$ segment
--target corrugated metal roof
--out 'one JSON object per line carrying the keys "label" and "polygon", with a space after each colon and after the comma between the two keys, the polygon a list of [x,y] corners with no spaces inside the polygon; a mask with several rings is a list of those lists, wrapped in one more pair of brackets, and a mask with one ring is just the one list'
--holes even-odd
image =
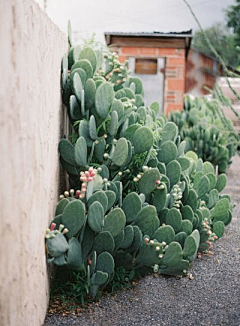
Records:
{"label": "corrugated metal roof", "polygon": [[188,30],[186,31],[168,32],[152,31],[154,32],[104,32],[104,35],[107,36],[127,36],[146,37],[183,37],[181,38],[189,37],[187,38],[192,37],[192,30]]}

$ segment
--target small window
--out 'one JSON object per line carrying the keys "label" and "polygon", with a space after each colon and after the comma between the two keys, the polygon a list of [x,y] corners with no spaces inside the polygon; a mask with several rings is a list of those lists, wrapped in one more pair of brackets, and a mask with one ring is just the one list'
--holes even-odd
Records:
{"label": "small window", "polygon": [[138,74],[157,74],[157,59],[145,58],[136,58],[135,61],[135,73]]}

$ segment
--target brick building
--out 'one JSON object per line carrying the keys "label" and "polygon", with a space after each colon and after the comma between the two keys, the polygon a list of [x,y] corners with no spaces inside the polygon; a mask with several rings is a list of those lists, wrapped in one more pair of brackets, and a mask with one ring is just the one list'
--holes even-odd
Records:
{"label": "brick building", "polygon": [[171,110],[181,110],[183,106],[183,96],[186,90],[186,62],[192,37],[192,33],[190,29],[189,31],[177,33],[162,33],[158,32],[150,33],[105,33],[106,44],[114,51],[118,53],[121,63],[128,59],[129,61],[129,67],[133,75],[139,76],[143,80],[146,103],[148,105],[157,100],[161,105],[161,112],[167,113]]}
{"label": "brick building", "polygon": [[205,95],[209,93],[206,87],[213,89],[218,76],[221,76],[223,73],[222,68],[218,60],[211,56],[207,55],[195,48],[191,48],[188,55],[186,65],[186,78],[185,89],[186,93],[190,93],[195,96],[201,96]]}

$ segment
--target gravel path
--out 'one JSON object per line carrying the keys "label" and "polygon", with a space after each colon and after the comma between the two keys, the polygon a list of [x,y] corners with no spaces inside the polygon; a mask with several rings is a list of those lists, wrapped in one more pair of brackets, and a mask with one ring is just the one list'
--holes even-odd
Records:
{"label": "gravel path", "polygon": [[227,228],[225,236],[219,241],[214,244],[213,255],[203,255],[201,259],[197,259],[193,265],[191,272],[194,278],[193,279],[185,278],[180,279],[165,277],[154,278],[153,276],[149,276],[142,279],[134,289],[122,291],[114,296],[106,296],[102,298],[100,302],[92,304],[89,310],[76,316],[72,315],[65,316],[55,315],[47,316],[45,322],[45,326],[69,325],[94,326],[130,326],[134,325],[155,326],[224,326],[240,326],[240,215],[240,157],[235,157],[232,165],[228,172],[228,184],[225,192],[232,195],[232,201],[237,204],[234,210],[234,217],[232,222]]}

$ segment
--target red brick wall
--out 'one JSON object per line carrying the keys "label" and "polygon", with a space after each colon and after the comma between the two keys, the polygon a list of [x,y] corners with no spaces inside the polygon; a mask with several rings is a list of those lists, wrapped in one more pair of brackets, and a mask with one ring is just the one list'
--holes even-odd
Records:
{"label": "red brick wall", "polygon": [[133,56],[140,57],[162,57],[166,58],[165,75],[164,100],[164,110],[166,114],[171,110],[182,110],[183,106],[183,97],[185,90],[185,74],[186,64],[185,53],[185,49],[165,48],[138,47],[124,46],[126,47],[122,47],[114,48],[112,49],[118,53],[120,62],[124,62],[129,57]]}

